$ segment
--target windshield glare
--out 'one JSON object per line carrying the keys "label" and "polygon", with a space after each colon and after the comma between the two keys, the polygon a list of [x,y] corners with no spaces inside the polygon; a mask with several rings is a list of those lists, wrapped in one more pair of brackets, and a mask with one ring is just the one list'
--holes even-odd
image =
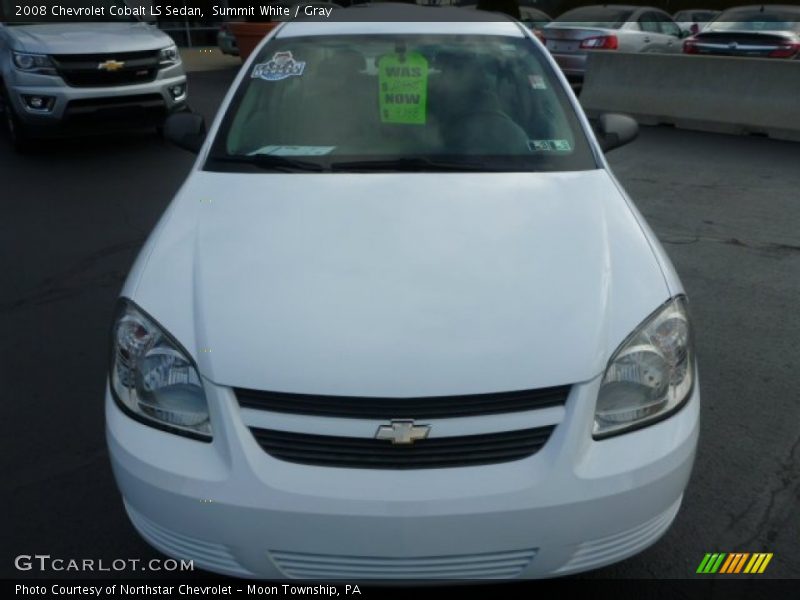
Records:
{"label": "windshield glare", "polygon": [[[248,170],[245,164],[258,162],[262,168],[270,163],[262,157],[293,157],[294,167],[314,165],[333,170],[346,164],[395,170],[400,167],[418,169],[464,165],[466,170],[584,170],[598,167],[568,98],[541,53],[530,39],[488,36],[432,35],[416,36],[362,35],[276,39],[267,45],[255,61],[228,108],[205,167],[212,170]],[[283,170],[292,166],[289,161],[281,160]]]}

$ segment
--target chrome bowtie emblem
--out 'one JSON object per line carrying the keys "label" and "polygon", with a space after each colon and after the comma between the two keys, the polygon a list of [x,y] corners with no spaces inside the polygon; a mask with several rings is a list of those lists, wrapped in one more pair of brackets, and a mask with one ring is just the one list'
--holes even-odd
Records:
{"label": "chrome bowtie emblem", "polygon": [[429,425],[415,425],[414,420],[393,420],[390,425],[381,425],[378,429],[375,438],[381,440],[387,440],[395,444],[411,445],[416,441],[427,438],[431,428]]}
{"label": "chrome bowtie emblem", "polygon": [[729,49],[734,50],[738,48],[738,43],[736,42],[730,42],[728,45]]}
{"label": "chrome bowtie emblem", "polygon": [[125,63],[121,61],[117,61],[113,59],[110,59],[98,64],[97,69],[111,72],[118,71],[124,67]]}

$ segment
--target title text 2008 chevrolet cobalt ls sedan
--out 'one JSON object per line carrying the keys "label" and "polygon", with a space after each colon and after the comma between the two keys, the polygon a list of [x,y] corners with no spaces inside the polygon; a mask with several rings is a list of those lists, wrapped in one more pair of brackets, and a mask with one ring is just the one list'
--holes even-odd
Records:
{"label": "title text 2008 chevrolet cobalt ls sedan", "polygon": [[[130,519],[144,538],[165,553],[226,574],[274,578],[478,579],[553,576],[594,568],[635,554],[662,536],[677,514],[693,463],[698,432],[699,396],[691,329],[681,283],[656,239],[612,175],[602,152],[635,136],[635,122],[608,114],[592,130],[546,49],[522,26],[512,21],[481,22],[473,10],[378,7],[341,10],[337,21],[285,23],[267,38],[244,66],[207,136],[198,115],[178,114],[167,123],[167,137],[200,153],[196,165],[149,239],[126,282],[114,323],[106,408],[107,435],[113,467]],[[348,22],[349,10],[375,19]],[[431,14],[450,22],[424,21]]]}

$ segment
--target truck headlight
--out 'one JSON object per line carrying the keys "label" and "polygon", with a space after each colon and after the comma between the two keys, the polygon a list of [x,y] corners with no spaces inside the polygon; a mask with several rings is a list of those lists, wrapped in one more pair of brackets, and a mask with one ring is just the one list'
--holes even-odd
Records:
{"label": "truck headlight", "polygon": [[609,361],[598,393],[593,430],[593,438],[600,439],[642,427],[665,418],[681,408],[690,396],[694,384],[695,368],[692,335],[685,297],[679,296],[667,302],[640,325],[620,346]]}
{"label": "truck headlight", "polygon": [[185,349],[150,317],[129,300],[123,300],[112,329],[112,345],[109,382],[112,395],[123,411],[141,422],[158,428],[204,441],[210,441],[212,433],[206,396],[196,365]]}
{"label": "truck headlight", "polygon": [[56,75],[55,65],[49,56],[41,54],[35,54],[19,52],[12,52],[12,59],[15,67],[20,70],[27,72],[49,75]]}
{"label": "truck headlight", "polygon": [[181,59],[176,45],[172,45],[159,51],[159,65],[162,67],[166,67],[178,64]]}

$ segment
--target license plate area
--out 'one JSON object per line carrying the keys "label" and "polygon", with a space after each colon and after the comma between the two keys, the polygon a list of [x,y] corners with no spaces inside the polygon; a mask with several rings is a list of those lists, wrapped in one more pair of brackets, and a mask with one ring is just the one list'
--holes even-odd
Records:
{"label": "license plate area", "polygon": [[547,48],[552,51],[559,52],[576,52],[579,48],[579,42],[569,41],[547,40]]}

